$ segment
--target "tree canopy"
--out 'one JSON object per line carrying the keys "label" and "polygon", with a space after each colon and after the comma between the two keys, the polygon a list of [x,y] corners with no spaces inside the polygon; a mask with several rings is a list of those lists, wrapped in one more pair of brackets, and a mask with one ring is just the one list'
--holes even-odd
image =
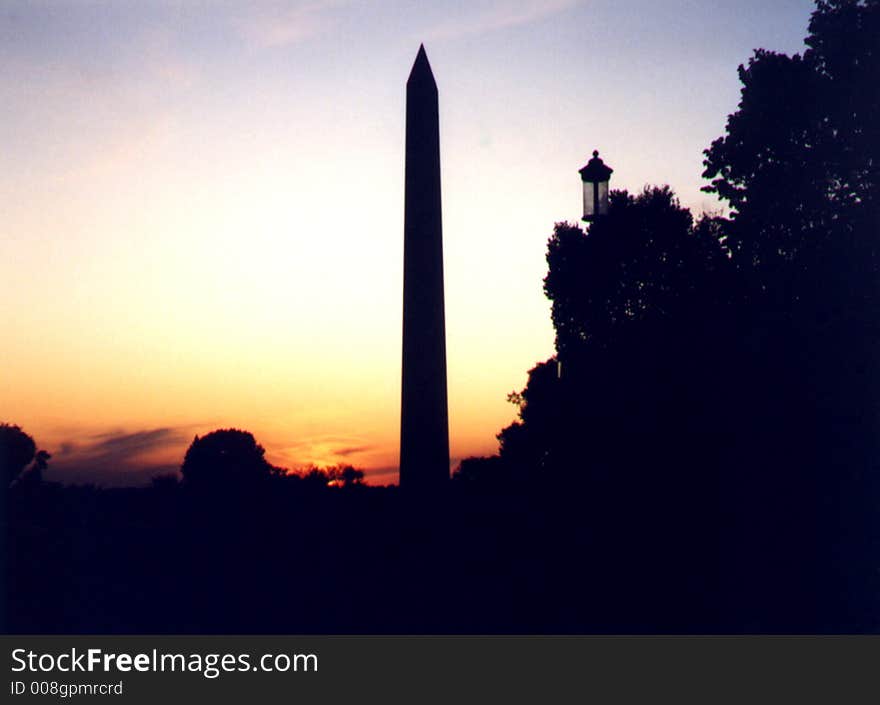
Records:
{"label": "tree canopy", "polygon": [[804,277],[821,273],[823,280],[837,273],[873,286],[877,270],[876,236],[880,218],[880,160],[880,41],[880,2],[876,0],[821,0],[811,17],[804,55],[787,55],[759,49],[738,74],[743,85],[738,110],[728,117],[726,132],[705,150],[704,177],[712,181],[703,189],[728,202],[732,212],[727,242],[739,266],[752,272],[760,289],[780,297],[799,299]]}
{"label": "tree canopy", "polygon": [[211,432],[202,437],[196,436],[187,451],[181,469],[185,484],[192,486],[234,486],[261,480],[273,474],[274,468],[264,457],[265,451],[250,432],[236,429],[219,429]]}
{"label": "tree canopy", "polygon": [[14,482],[35,457],[37,449],[34,439],[22,430],[19,426],[6,423],[0,423],[0,467],[3,473],[3,481],[6,486]]}
{"label": "tree canopy", "polygon": [[704,226],[695,229],[690,211],[680,206],[671,188],[664,186],[646,188],[636,196],[624,191],[611,191],[608,215],[591,225],[587,232],[570,223],[557,223],[547,251],[548,273],[544,281],[544,292],[551,301],[557,351],[563,359],[588,347],[608,348],[639,326],[673,322],[685,317],[699,316],[718,301],[720,282],[728,263],[716,233]]}

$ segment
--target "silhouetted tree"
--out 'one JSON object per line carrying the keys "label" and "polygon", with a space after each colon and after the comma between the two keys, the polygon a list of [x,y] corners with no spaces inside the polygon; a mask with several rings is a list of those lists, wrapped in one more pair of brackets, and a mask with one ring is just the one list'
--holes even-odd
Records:
{"label": "silhouetted tree", "polygon": [[[876,236],[880,219],[880,92],[876,89],[880,81],[880,3],[876,0],[831,0],[818,2],[810,22],[805,54],[789,56],[760,49],[738,72],[743,85],[738,111],[728,117],[726,134],[714,141],[705,152],[705,177],[713,180],[705,189],[730,203],[732,213],[727,242],[738,264],[755,276],[757,288],[775,299],[800,299],[805,285],[815,288],[816,279],[824,279],[822,289],[842,283],[852,288],[854,276],[864,285],[866,276],[877,278]],[[848,251],[853,257],[841,258]]]}
{"label": "silhouetted tree", "polygon": [[[825,440],[824,448],[813,448],[827,466],[866,466],[877,450],[880,337],[877,313],[880,308],[880,141],[880,2],[876,0],[830,0],[817,2],[805,41],[808,48],[801,57],[759,50],[739,72],[743,85],[738,110],[728,118],[726,133],[705,150],[704,176],[713,180],[705,189],[731,204],[731,218],[723,227],[734,264],[751,284],[752,315],[745,333],[757,344],[752,368],[765,385],[792,389],[799,397],[785,397],[793,446],[798,435]],[[757,408],[775,408],[769,398]]]}
{"label": "silhouetted tree", "polygon": [[315,489],[321,488],[322,489],[327,488],[334,478],[330,474],[327,469],[316,467],[310,467],[294,474],[294,477],[298,477],[304,484],[307,487]]}
{"label": "silhouetted tree", "polygon": [[330,480],[344,487],[351,487],[357,485],[363,484],[365,473],[361,470],[357,469],[350,465],[340,466],[332,468],[328,471],[328,476]]}
{"label": "silhouetted tree", "polygon": [[[705,189],[731,204],[731,217],[722,226],[734,265],[750,285],[748,314],[742,320],[738,355],[747,362],[739,381],[753,399],[740,418],[748,447],[740,443],[740,477],[730,493],[752,517],[741,533],[742,543],[752,542],[753,553],[765,557],[800,546],[801,583],[815,587],[835,576],[850,582],[830,589],[834,595],[849,594],[854,609],[876,603],[863,597],[876,588],[861,542],[876,541],[877,459],[880,454],[880,377],[877,362],[880,357],[880,251],[880,42],[880,2],[876,0],[828,0],[815,3],[803,56],[759,51],[738,71],[743,85],[738,110],[728,118],[726,132],[705,151],[705,177],[713,180]],[[830,560],[852,572],[846,579],[840,567],[828,568]],[[780,514],[789,517],[782,531],[777,527]]]}
{"label": "silhouetted tree", "polygon": [[[0,468],[2,472],[3,480],[8,486],[20,478],[29,483],[39,484],[42,480],[42,473],[46,468],[51,455],[45,450],[38,450],[33,438],[23,431],[19,426],[6,423],[1,423],[0,428]],[[28,471],[22,476],[26,467]]]}
{"label": "silhouetted tree", "polygon": [[544,293],[551,299],[557,351],[562,360],[586,348],[606,348],[620,341],[634,326],[655,325],[696,315],[702,317],[714,306],[725,282],[720,280],[727,261],[715,231],[706,227],[695,229],[690,211],[680,206],[671,189],[665,186],[647,188],[635,197],[624,191],[611,191],[607,216],[592,224],[587,232],[569,223],[558,223],[547,247],[548,273],[544,281]]}
{"label": "silhouetted tree", "polygon": [[3,423],[0,426],[0,466],[2,466],[4,482],[9,485],[21,474],[24,469],[33,459],[36,451],[36,445],[32,437],[25,433],[19,426]]}
{"label": "silhouetted tree", "polygon": [[187,451],[181,469],[184,482],[190,486],[234,486],[266,479],[275,473],[275,468],[265,460],[263,447],[257,444],[253,435],[246,431],[235,429],[221,429],[209,433],[202,437],[196,436]]}
{"label": "silhouetted tree", "polygon": [[51,454],[44,450],[38,450],[30,467],[22,479],[37,486],[43,482],[43,474],[48,466],[48,462],[51,458]]}
{"label": "silhouetted tree", "polygon": [[[566,436],[570,425],[563,423],[569,411],[561,401],[565,386],[559,382],[557,362],[552,359],[536,365],[529,371],[527,385],[522,391],[509,394],[507,400],[517,406],[519,419],[501,431],[498,436],[502,466],[514,476],[528,478],[533,482],[543,480],[554,482],[557,469],[557,456],[566,454]],[[570,464],[563,458],[559,464],[563,466]],[[465,475],[462,480],[469,479]]]}
{"label": "silhouetted tree", "polygon": [[323,467],[312,466],[288,475],[291,480],[300,481],[308,488],[317,489],[325,489],[329,487],[340,487],[349,488],[363,484],[365,472],[350,465],[338,465],[329,467]]}
{"label": "silhouetted tree", "polygon": [[633,196],[624,191],[611,192],[608,215],[584,231],[574,225],[558,222],[548,244],[545,292],[553,302],[552,316],[556,334],[557,357],[531,369],[526,389],[510,398],[519,408],[519,421],[500,432],[501,456],[507,467],[550,483],[590,481],[613,471],[657,475],[661,467],[669,485],[684,473],[692,475],[711,463],[711,445],[726,421],[720,411],[729,392],[718,371],[731,331],[727,322],[735,281],[716,226],[706,218],[694,226],[690,211],[681,207],[668,187],[654,187]]}

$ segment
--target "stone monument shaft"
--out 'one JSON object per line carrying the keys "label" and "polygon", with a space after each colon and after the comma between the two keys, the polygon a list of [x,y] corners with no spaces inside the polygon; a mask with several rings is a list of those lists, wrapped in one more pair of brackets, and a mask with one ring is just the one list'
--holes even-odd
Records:
{"label": "stone monument shaft", "polygon": [[442,486],[449,478],[449,454],[441,207],[438,100],[437,87],[423,45],[419,50],[407,82],[406,113],[403,328],[400,463],[400,483],[403,488],[426,489]]}

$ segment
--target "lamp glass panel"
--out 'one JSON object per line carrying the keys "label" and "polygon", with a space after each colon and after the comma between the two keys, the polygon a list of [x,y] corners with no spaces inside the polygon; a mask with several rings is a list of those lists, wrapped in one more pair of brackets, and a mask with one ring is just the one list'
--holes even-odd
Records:
{"label": "lamp glass panel", "polygon": [[608,189],[609,181],[602,181],[598,183],[598,204],[596,204],[597,213],[604,216],[608,211]]}
{"label": "lamp glass panel", "polygon": [[583,214],[584,218],[595,216],[594,191],[594,182],[583,182]]}

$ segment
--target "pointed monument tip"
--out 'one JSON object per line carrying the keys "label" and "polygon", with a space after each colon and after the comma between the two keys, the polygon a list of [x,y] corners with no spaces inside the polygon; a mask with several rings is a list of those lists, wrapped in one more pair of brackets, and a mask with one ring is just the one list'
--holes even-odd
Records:
{"label": "pointed monument tip", "polygon": [[413,65],[407,82],[408,84],[414,80],[429,79],[431,83],[434,83],[433,73],[431,69],[423,43],[421,43],[416,58]]}

